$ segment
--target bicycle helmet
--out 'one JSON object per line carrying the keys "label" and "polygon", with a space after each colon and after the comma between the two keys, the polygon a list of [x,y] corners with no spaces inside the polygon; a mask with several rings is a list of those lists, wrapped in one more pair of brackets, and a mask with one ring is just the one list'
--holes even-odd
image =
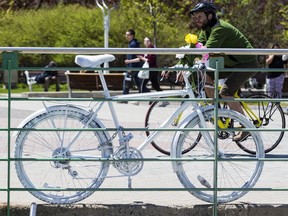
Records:
{"label": "bicycle helmet", "polygon": [[196,12],[209,12],[216,13],[217,9],[217,7],[212,3],[205,2],[201,2],[197,4],[189,13],[189,15],[193,15]]}

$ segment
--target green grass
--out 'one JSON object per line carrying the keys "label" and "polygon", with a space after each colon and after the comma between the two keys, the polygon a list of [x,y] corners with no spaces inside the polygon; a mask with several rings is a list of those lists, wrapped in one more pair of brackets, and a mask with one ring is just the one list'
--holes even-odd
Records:
{"label": "green grass", "polygon": [[[20,84],[17,84],[17,88],[15,88],[11,89],[11,93],[18,93],[29,92],[29,88],[28,85],[22,83],[18,83]],[[44,89],[42,84],[36,84],[32,85],[32,92],[44,92]],[[8,88],[7,90],[3,84],[0,84],[0,93],[5,94],[3,93],[8,93]],[[67,84],[61,84],[60,87],[60,91],[68,91]],[[56,91],[55,84],[51,84],[53,85],[50,85],[48,91],[52,91],[50,92]]]}

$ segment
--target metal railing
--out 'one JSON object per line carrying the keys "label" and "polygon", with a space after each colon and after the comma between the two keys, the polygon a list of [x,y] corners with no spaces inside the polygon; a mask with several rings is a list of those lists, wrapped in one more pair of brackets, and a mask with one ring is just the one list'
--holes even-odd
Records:
{"label": "metal railing", "polygon": [[[69,54],[73,55],[80,54],[103,54],[107,53],[112,54],[124,54],[131,53],[135,54],[142,53],[147,53],[164,55],[185,54],[202,54],[206,53],[228,55],[228,54],[251,55],[266,55],[273,54],[277,55],[288,54],[288,49],[188,49],[190,50],[174,48],[155,48],[151,49],[147,48],[143,49],[139,48],[132,49],[124,48],[66,48],[32,47],[0,47],[0,52],[2,52],[2,65],[1,70],[6,70],[9,72],[8,79],[8,86],[11,87],[11,71],[23,71],[27,69],[27,67],[19,67],[18,62],[19,54],[23,55],[28,54]],[[7,173],[6,177],[0,174],[2,179],[0,189],[1,194],[6,192],[7,214],[9,216],[10,214],[10,206],[13,201],[11,198],[11,192],[26,191],[30,189],[17,188],[11,185],[11,180],[12,166],[15,159],[12,155],[12,147],[14,144],[12,143],[11,134],[20,129],[13,127],[11,121],[12,117],[11,115],[13,107],[12,104],[13,101],[21,101],[25,104],[34,101],[69,101],[74,100],[83,101],[98,100],[96,99],[71,99],[63,98],[59,99],[51,98],[53,99],[41,98],[28,98],[14,97],[11,92],[11,88],[9,88],[7,97],[0,98],[0,102],[7,101],[7,122],[6,126],[0,128],[0,132],[7,134],[7,155],[0,158],[0,163],[7,164],[6,169]],[[260,188],[252,188],[248,190],[255,191],[283,192],[288,191],[288,186],[279,188],[264,187]],[[133,190],[144,191],[172,191],[170,192],[188,190],[181,188],[157,188],[157,189],[142,187]],[[284,156],[275,158],[271,157],[263,159],[267,162],[288,162],[288,157]],[[146,159],[152,161],[172,162],[173,158],[153,159]],[[121,191],[126,189],[113,188],[103,189],[103,191]],[[213,203],[213,215],[217,216],[217,203]],[[282,98],[280,99],[270,99],[274,101],[288,102],[287,99]],[[262,68],[253,70],[266,72],[271,70]],[[247,71],[247,69],[228,69],[231,71]],[[141,128],[129,128],[129,130],[141,130]],[[131,187],[125,190],[131,191]],[[36,209],[35,204],[33,202],[34,209]],[[279,69],[278,71],[285,71],[283,68],[283,70]],[[23,119],[27,116],[21,116]],[[287,129],[279,129],[282,130],[287,131]],[[217,97],[215,101],[219,101]],[[33,210],[33,215],[36,214]],[[80,68],[73,68],[76,70]],[[224,69],[223,72],[228,70]],[[159,68],[161,71],[163,68]],[[2,184],[6,181],[6,184]],[[215,188],[217,194],[217,187],[216,189]]]}

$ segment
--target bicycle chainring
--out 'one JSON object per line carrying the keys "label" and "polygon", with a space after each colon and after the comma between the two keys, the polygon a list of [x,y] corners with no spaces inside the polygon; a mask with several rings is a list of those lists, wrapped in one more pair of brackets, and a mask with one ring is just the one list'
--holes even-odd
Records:
{"label": "bicycle chainring", "polygon": [[114,158],[116,159],[113,163],[113,165],[120,173],[125,175],[126,176],[133,176],[137,174],[142,170],[143,166],[143,161],[139,161],[136,159],[143,159],[143,157],[140,151],[133,147],[128,147],[122,146],[124,147],[120,147],[114,154]]}

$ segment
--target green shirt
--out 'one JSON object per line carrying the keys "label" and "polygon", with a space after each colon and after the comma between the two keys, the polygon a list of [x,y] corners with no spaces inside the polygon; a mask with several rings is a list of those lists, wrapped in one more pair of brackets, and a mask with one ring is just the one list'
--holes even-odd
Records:
{"label": "green shirt", "polygon": [[[201,31],[198,40],[200,42],[208,48],[253,48],[247,38],[236,28],[230,24],[220,19],[219,22],[211,28],[212,27],[207,27],[206,29]],[[238,64],[248,63],[256,60],[256,56],[240,55],[225,55],[224,57],[225,67],[233,67]]]}

